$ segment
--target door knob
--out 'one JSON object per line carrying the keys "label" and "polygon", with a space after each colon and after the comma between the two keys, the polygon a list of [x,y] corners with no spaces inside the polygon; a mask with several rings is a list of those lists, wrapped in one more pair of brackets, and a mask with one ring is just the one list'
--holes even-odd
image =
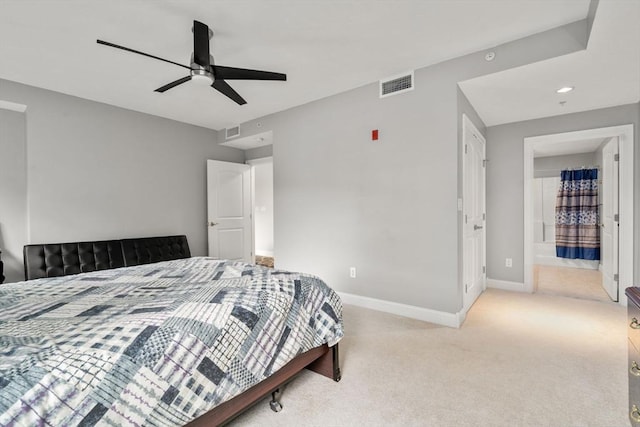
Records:
{"label": "door knob", "polygon": [[474,225],[474,231],[477,230],[481,229],[484,227],[482,226]]}
{"label": "door knob", "polygon": [[212,227],[218,225],[218,223],[211,221],[210,223],[209,221],[207,225]]}

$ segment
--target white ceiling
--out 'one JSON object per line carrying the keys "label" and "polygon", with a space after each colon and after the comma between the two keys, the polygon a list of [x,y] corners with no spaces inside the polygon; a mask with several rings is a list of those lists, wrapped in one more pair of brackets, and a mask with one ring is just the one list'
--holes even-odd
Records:
{"label": "white ceiling", "polygon": [[540,145],[534,149],[534,157],[538,158],[541,157],[557,156],[573,154],[588,153],[592,153],[596,151],[605,140],[610,138],[595,138],[595,139],[568,141],[560,143]]}
{"label": "white ceiling", "polygon": [[[587,49],[582,51],[474,79],[459,85],[487,126],[590,110],[640,102],[640,0],[600,0]],[[563,95],[554,92],[564,86],[576,87],[573,91]]]}
{"label": "white ceiling", "polygon": [[[270,0],[214,1],[168,0],[0,0],[0,77],[27,84],[214,129],[220,129],[370,83],[388,76],[487,48],[585,18],[589,7],[589,0],[532,1],[528,0],[368,0]],[[559,62],[578,63],[569,75],[553,79],[549,75],[559,64],[535,64],[532,72],[520,69],[512,74],[470,82],[463,87],[488,124],[513,120],[512,100],[503,94],[516,88],[510,96],[517,98],[521,116],[556,114],[559,107],[540,98],[538,90],[522,90],[522,76],[526,74],[528,86],[545,87],[569,80],[577,85],[573,100],[562,110],[619,103],[619,97],[600,96],[579,101],[589,82],[600,83],[600,71],[595,75],[580,64],[580,54],[574,54],[575,59],[561,58]],[[240,107],[212,89],[186,83],[161,95],[153,90],[187,74],[180,67],[96,44],[98,38],[188,65],[192,47],[191,25],[194,18],[207,24],[216,32],[211,46],[217,64],[288,73],[288,82],[232,81],[232,85],[249,103]],[[632,0],[600,0],[607,19],[596,19],[594,46],[611,43],[610,69],[622,66],[631,73],[634,69],[620,56],[629,55],[628,34],[621,40],[611,26],[621,26],[626,34],[639,29],[634,13],[640,1]],[[628,89],[627,100],[638,100],[638,87]],[[506,99],[505,103],[495,103],[495,96]]]}

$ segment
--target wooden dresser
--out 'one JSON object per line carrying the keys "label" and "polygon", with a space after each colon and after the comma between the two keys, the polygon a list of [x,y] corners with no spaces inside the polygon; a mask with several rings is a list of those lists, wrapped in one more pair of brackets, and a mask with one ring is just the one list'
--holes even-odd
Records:
{"label": "wooden dresser", "polygon": [[628,365],[629,393],[629,417],[631,425],[640,427],[640,287],[628,287],[625,292],[628,298],[627,312],[628,312]]}

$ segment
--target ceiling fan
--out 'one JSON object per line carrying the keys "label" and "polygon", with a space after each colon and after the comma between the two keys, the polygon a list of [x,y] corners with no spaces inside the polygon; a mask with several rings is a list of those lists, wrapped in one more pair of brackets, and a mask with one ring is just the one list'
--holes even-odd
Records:
{"label": "ceiling fan", "polygon": [[286,75],[281,73],[231,67],[216,65],[210,52],[209,40],[213,37],[213,31],[206,25],[198,21],[194,20],[192,29],[193,33],[194,45],[190,66],[185,65],[152,55],[98,39],[96,43],[116,48],[173,64],[190,70],[190,75],[167,84],[154,91],[162,93],[191,80],[200,83],[209,85],[240,105],[247,103],[225,80],[269,80],[286,81]]}

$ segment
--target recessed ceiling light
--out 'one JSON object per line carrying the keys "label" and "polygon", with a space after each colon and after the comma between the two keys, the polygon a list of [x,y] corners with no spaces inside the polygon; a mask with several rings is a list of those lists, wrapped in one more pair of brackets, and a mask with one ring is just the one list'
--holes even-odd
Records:
{"label": "recessed ceiling light", "polygon": [[573,87],[566,86],[561,88],[556,91],[557,93],[562,94],[567,93],[573,90],[575,88]]}

